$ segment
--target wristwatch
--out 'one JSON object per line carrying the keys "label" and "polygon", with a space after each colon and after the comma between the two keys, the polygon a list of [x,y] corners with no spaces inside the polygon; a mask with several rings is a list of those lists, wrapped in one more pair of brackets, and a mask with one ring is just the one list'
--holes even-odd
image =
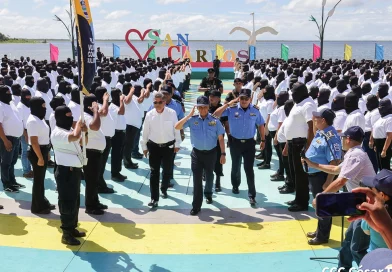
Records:
{"label": "wristwatch", "polygon": [[224,152],[220,154],[223,156],[226,156],[226,153]]}
{"label": "wristwatch", "polygon": [[266,140],[261,140],[261,142],[266,142]]}

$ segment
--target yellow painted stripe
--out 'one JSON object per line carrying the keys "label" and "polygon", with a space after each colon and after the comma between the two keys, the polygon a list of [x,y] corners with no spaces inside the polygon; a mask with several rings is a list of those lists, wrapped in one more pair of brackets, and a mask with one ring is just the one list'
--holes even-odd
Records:
{"label": "yellow painted stripe", "polygon": [[[136,224],[94,222],[81,222],[80,229],[88,231],[88,236],[80,251],[89,252],[121,252],[139,254],[218,254],[241,253],[282,252],[288,251],[307,250],[313,249],[308,245],[304,232],[315,231],[317,224],[317,220],[297,221],[291,220],[287,221],[256,223],[206,224]],[[56,250],[67,250],[67,247],[60,243],[61,233],[59,220],[53,220],[5,215],[0,215],[0,246],[4,246]],[[333,226],[331,237],[332,241],[327,247],[338,247],[340,239],[340,228],[337,221],[337,226]],[[321,246],[314,249],[321,249],[326,248]],[[77,250],[74,246],[72,249]]]}

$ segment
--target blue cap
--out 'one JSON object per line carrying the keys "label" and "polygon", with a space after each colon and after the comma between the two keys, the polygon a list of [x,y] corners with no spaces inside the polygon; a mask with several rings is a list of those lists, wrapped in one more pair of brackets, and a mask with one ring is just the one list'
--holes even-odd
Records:
{"label": "blue cap", "polygon": [[249,89],[241,89],[240,94],[239,92],[239,97],[245,96],[250,98],[251,96],[251,90]]}
{"label": "blue cap", "polygon": [[332,110],[328,108],[323,108],[325,109],[320,109],[322,110],[312,112],[313,116],[315,117],[324,118],[328,123],[332,123],[334,120],[336,116],[334,112]]}
{"label": "blue cap", "polygon": [[339,133],[338,136],[343,137],[348,137],[353,140],[358,142],[362,143],[363,139],[365,135],[364,131],[358,126],[354,126],[349,128],[343,133]]}
{"label": "blue cap", "polygon": [[371,271],[388,271],[392,270],[392,250],[383,248],[385,249],[377,249],[367,254],[362,260],[360,264],[361,270],[366,271],[364,270]]}
{"label": "blue cap", "polygon": [[173,92],[172,87],[173,86],[168,85],[164,86],[161,90],[161,92],[166,92],[170,94],[174,93]]}
{"label": "blue cap", "polygon": [[209,99],[205,96],[201,96],[197,98],[197,102],[196,106],[199,107],[205,106],[209,106]]}
{"label": "blue cap", "polygon": [[384,193],[392,197],[392,171],[386,169],[382,169],[376,176],[372,176],[364,177],[362,181],[363,186],[374,188],[375,188],[379,191]]}

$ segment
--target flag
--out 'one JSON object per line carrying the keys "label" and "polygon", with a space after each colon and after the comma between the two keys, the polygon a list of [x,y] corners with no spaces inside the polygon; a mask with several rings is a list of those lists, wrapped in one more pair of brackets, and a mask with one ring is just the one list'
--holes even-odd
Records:
{"label": "flag", "polygon": [[114,44],[113,45],[113,58],[115,59],[120,57],[120,47],[118,45]]}
{"label": "flag", "polygon": [[216,55],[217,55],[219,60],[223,59],[224,53],[224,47],[218,44],[216,44]]}
{"label": "flag", "polygon": [[[154,59],[155,60],[156,59],[156,55],[155,46],[154,46],[153,50],[150,52],[148,58]],[[148,44],[148,48],[149,50],[151,46],[149,45],[151,44]]]}
{"label": "flag", "polygon": [[376,43],[375,48],[375,59],[378,61],[384,60],[384,46],[382,45],[380,45]]}
{"label": "flag", "polygon": [[74,3],[77,38],[78,51],[79,77],[79,84],[84,94],[88,94],[90,90],[96,70],[96,57],[95,40],[94,33],[92,16],[89,4],[89,0],[81,0],[77,1],[73,1]]}
{"label": "flag", "polygon": [[286,45],[285,44],[281,44],[281,59],[286,60],[284,61],[288,61],[289,57],[289,47]]}
{"label": "flag", "polygon": [[351,46],[347,44],[345,44],[344,55],[344,59],[347,60],[347,61],[352,59],[352,46]]}
{"label": "flag", "polygon": [[52,44],[50,44],[50,61],[55,61],[57,64],[59,57],[59,51],[58,47],[57,47]]}
{"label": "flag", "polygon": [[249,46],[249,60],[251,60],[251,61],[256,59],[256,47],[254,46]]}
{"label": "flag", "polygon": [[318,45],[314,44],[313,45],[313,61],[315,61],[319,58],[321,57],[321,49]]}

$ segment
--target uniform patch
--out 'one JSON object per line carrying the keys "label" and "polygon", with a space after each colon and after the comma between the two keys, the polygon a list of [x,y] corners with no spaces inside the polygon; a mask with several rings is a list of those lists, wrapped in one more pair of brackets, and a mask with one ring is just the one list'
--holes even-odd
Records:
{"label": "uniform patch", "polygon": [[321,144],[322,143],[319,139],[315,141],[317,142],[315,143]]}
{"label": "uniform patch", "polygon": [[207,124],[210,126],[216,126],[216,121],[212,121]]}
{"label": "uniform patch", "polygon": [[195,123],[194,121],[194,125],[198,125],[199,123],[197,120]]}
{"label": "uniform patch", "polygon": [[254,113],[250,113],[250,116],[256,116],[256,114]]}

